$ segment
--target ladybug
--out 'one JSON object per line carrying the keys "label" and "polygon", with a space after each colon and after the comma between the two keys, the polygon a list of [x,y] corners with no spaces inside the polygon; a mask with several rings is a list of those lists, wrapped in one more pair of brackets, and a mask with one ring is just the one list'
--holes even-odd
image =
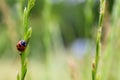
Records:
{"label": "ladybug", "polygon": [[18,42],[16,46],[18,51],[23,52],[26,48],[27,44],[26,41],[22,40]]}

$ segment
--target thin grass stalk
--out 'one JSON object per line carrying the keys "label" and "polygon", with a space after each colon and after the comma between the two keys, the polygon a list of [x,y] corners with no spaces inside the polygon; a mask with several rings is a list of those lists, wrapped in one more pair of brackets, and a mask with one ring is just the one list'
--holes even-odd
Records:
{"label": "thin grass stalk", "polygon": [[95,60],[92,65],[92,80],[97,80],[97,74],[99,61],[101,52],[101,37],[102,31],[103,21],[105,9],[105,0],[100,0],[100,13],[99,18],[98,29],[96,43],[96,53]]}
{"label": "thin grass stalk", "polygon": [[24,34],[23,39],[27,44],[25,51],[21,52],[20,51],[21,65],[21,74],[20,76],[18,72],[17,79],[18,80],[24,80],[27,72],[27,65],[28,61],[27,57],[29,49],[28,50],[29,42],[29,41],[31,37],[32,32],[32,28],[28,26],[29,22],[28,24],[29,20],[29,15],[32,8],[34,6],[35,0],[28,0],[28,4],[26,8],[25,6],[23,17],[23,22],[24,30]]}

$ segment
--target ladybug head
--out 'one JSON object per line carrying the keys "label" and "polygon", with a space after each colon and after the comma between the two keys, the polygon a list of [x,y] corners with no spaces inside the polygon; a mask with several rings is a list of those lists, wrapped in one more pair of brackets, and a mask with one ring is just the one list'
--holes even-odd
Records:
{"label": "ladybug head", "polygon": [[23,40],[20,41],[20,42],[22,46],[26,47],[27,45],[27,43]]}

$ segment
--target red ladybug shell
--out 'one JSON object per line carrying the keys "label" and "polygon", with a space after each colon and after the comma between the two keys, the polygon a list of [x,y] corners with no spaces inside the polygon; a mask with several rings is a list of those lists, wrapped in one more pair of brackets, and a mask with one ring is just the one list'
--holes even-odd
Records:
{"label": "red ladybug shell", "polygon": [[23,52],[26,48],[26,42],[23,40],[22,40],[18,42],[16,46],[18,51]]}

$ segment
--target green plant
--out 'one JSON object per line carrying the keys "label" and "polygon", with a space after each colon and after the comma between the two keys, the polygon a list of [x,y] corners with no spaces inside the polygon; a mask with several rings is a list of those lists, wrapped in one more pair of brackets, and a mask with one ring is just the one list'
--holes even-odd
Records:
{"label": "green plant", "polygon": [[27,6],[24,10],[23,19],[24,33],[23,39],[27,44],[25,51],[21,52],[20,51],[21,65],[21,74],[20,72],[21,75],[18,74],[17,76],[17,80],[24,80],[26,75],[27,69],[27,65],[28,61],[27,56],[29,51],[28,47],[29,45],[29,41],[31,37],[32,32],[32,28],[28,26],[29,22],[28,24],[29,20],[29,15],[32,8],[34,6],[35,0],[28,0],[28,5]]}
{"label": "green plant", "polygon": [[101,39],[102,27],[104,15],[105,9],[105,0],[100,0],[100,13],[99,17],[98,30],[97,34],[96,47],[96,54],[95,59],[92,65],[92,80],[97,80],[97,71],[100,57],[101,49]]}

